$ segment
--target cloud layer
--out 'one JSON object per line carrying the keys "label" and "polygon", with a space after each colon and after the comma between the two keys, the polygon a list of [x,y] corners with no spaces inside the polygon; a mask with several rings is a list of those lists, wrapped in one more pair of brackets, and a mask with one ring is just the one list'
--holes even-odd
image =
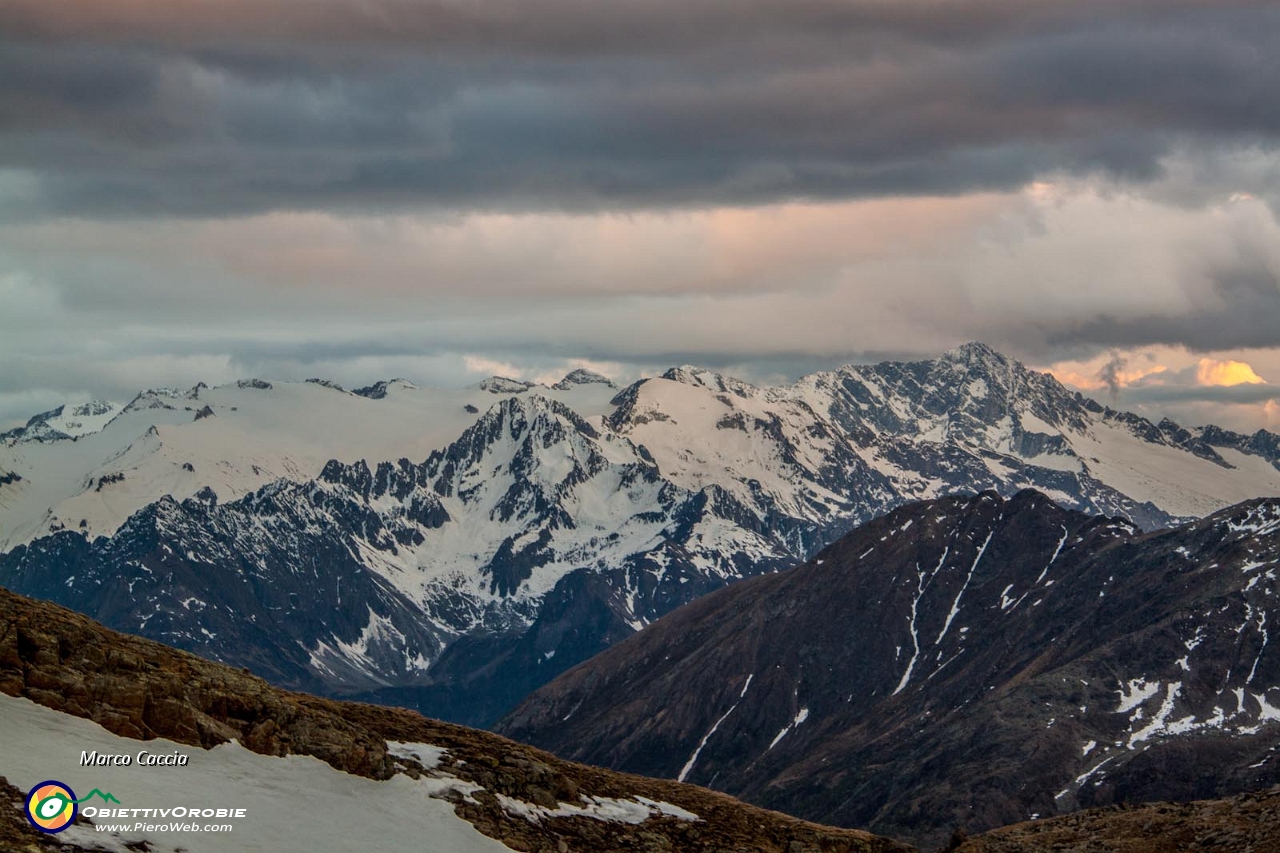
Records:
{"label": "cloud layer", "polygon": [[610,209],[620,207],[705,206],[1014,188],[1046,173],[1103,174],[1138,182],[1161,174],[1161,160],[1182,147],[1206,159],[1202,170],[1230,183],[1231,155],[1254,147],[1273,150],[1280,123],[1280,8],[1255,0],[1088,2],[923,2],[919,0],[624,0],[620,2],[483,0],[301,0],[144,2],[140,0],[12,0],[0,7],[0,161],[24,191],[3,215],[192,216],[342,208]]}
{"label": "cloud layer", "polygon": [[1182,353],[1165,386],[1145,385],[1146,403],[1191,417],[1223,393],[1251,409],[1227,412],[1243,425],[1269,419],[1272,385],[1210,386],[1183,372],[1200,358],[1247,361],[1260,378],[1280,377],[1280,51],[1280,8],[1269,0],[468,0],[7,0],[0,8],[0,422],[72,392],[121,396],[143,384],[224,380],[251,373],[365,382],[394,373],[451,384],[476,378],[476,366],[495,362],[537,377],[587,359],[623,375],[688,359],[771,380],[853,359],[931,355],[962,340],[983,339],[1038,365],[1089,364],[1080,379],[1131,397],[1142,390],[1124,377],[1151,351]]}

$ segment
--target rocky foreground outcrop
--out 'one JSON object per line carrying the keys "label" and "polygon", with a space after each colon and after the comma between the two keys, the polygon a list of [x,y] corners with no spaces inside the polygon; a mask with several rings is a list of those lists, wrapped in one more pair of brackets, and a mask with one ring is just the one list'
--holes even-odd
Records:
{"label": "rocky foreground outcrop", "polygon": [[[483,788],[468,800],[457,797],[456,812],[482,832],[516,850],[543,853],[630,851],[757,851],[772,853],[908,853],[913,847],[858,831],[824,827],[740,803],[724,795],[687,785],[643,778],[574,764],[492,734],[427,719],[411,711],[333,701],[280,690],[247,673],[140,638],[119,634],[58,606],[28,599],[0,588],[0,690],[67,714],[93,720],[115,734],[144,740],[160,737],[206,749],[233,739],[260,755],[313,755],[337,769],[373,779],[386,779],[397,773],[422,774],[420,764],[391,754],[386,741],[428,743],[448,749],[440,769]],[[561,803],[579,803],[583,795],[624,799],[643,797],[698,814],[697,822],[659,815],[636,825],[574,817],[543,816],[538,822],[505,809],[498,796],[554,810]],[[0,807],[0,850],[42,850],[46,841],[25,826],[20,810]],[[14,800],[15,789],[0,786],[0,799]]]}
{"label": "rocky foreground outcrop", "polygon": [[1047,850],[1057,853],[1170,853],[1174,851],[1229,851],[1233,853],[1274,853],[1280,849],[1280,787],[1267,791],[1224,799],[1180,804],[1161,803],[1130,807],[1120,806],[1090,810],[1058,818],[1016,824],[949,847],[955,853],[1040,853]]}

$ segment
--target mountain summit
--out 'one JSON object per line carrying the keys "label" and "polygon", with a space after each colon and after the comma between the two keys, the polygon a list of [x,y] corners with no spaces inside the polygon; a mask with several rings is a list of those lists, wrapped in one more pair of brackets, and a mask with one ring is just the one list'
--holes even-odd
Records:
{"label": "mountain summit", "polygon": [[597,384],[613,388],[617,386],[608,378],[598,373],[585,369],[579,368],[571,372],[551,387],[557,390],[567,390],[575,386]]}

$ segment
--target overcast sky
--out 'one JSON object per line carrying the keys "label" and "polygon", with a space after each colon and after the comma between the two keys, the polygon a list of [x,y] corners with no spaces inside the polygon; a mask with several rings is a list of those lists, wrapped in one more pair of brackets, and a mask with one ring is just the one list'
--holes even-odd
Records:
{"label": "overcast sky", "polygon": [[1193,423],[1280,427],[1280,13],[1274,0],[50,0],[3,0],[0,24],[0,425],[87,395],[125,400],[142,386],[323,375],[351,385],[402,375],[424,384],[463,385],[495,372],[541,379],[586,364],[622,379],[688,361],[768,382],[852,361],[929,356],[967,340],[981,340],[1116,404]]}

